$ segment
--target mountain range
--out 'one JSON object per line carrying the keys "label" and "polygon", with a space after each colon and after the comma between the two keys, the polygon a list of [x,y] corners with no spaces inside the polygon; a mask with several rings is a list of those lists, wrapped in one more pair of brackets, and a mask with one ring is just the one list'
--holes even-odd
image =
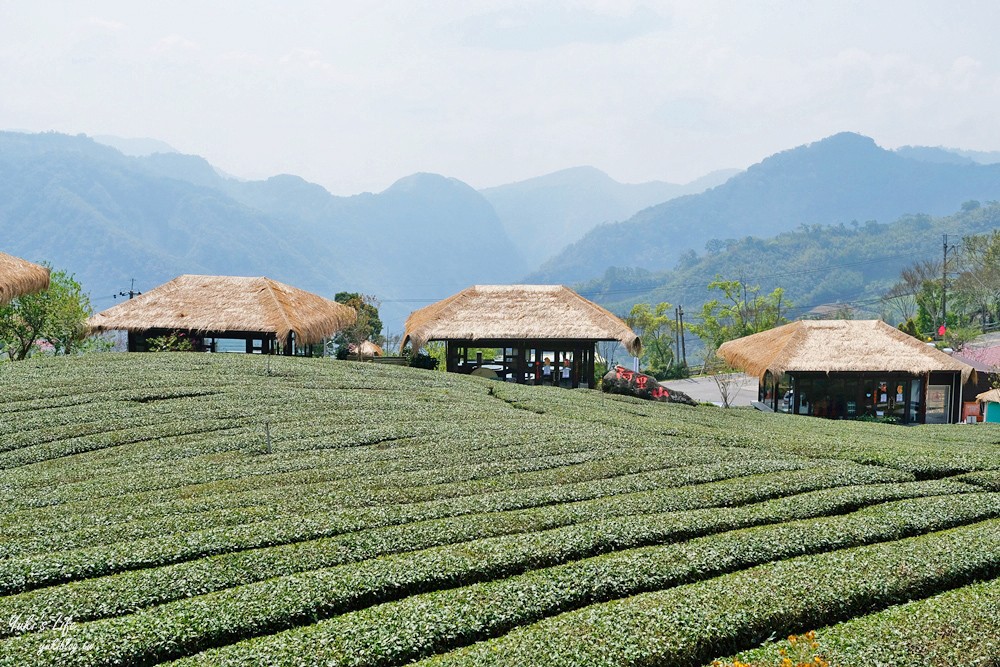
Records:
{"label": "mountain range", "polygon": [[663,270],[671,268],[685,253],[702,250],[708,241],[752,236],[767,237],[805,225],[874,221],[890,222],[907,213],[943,215],[956,211],[965,200],[1000,200],[1000,164],[980,164],[974,161],[947,162],[918,159],[879,147],[871,138],[851,133],[841,133],[811,144],[787,150],[767,158],[705,193],[680,197],[639,212],[629,220],[599,225],[530,274],[529,281],[573,283],[591,278],[610,266]]}
{"label": "mountain range", "polygon": [[[72,272],[85,287],[98,310],[111,306],[115,296],[133,285],[142,292],[183,273],[265,275],[326,296],[345,290],[373,294],[382,301],[384,321],[398,329],[410,310],[476,283],[515,283],[533,267],[522,256],[531,243],[515,244],[488,198],[459,180],[434,174],[415,174],[402,178],[383,192],[340,197],[295,175],[280,175],[261,181],[242,181],[223,174],[201,157],[181,154],[160,141],[29,133],[0,132],[0,226],[4,231],[4,250]],[[574,206],[573,192],[588,192],[599,179],[609,205],[553,215],[583,233],[610,215],[624,218],[678,187],[663,182],[634,186],[619,184],[593,169],[583,168],[576,178],[563,174],[545,186],[545,178],[508,186],[496,196],[518,211],[532,208],[516,203],[519,188],[547,211]],[[556,239],[568,233],[561,227],[549,232],[540,222],[535,229]],[[546,188],[560,204],[542,205]]]}
{"label": "mountain range", "polygon": [[637,184],[618,183],[607,174],[593,167],[576,167],[506,185],[483,189],[479,192],[490,202],[511,238],[529,265],[535,267],[581,237],[600,223],[626,220],[639,211],[683,195],[699,193],[724,182],[740,171],[735,169],[715,171],[687,184],[676,184],[660,181]]}
{"label": "mountain range", "polygon": [[[621,306],[622,296],[654,295],[675,302],[662,288],[671,281],[660,273],[708,261],[720,273],[740,269],[741,256],[728,250],[794,229],[874,221],[892,221],[907,213],[939,215],[955,212],[965,200],[1000,200],[1000,164],[986,164],[989,154],[916,147],[889,152],[867,137],[846,133],[776,154],[740,173],[721,172],[685,185],[662,183],[620,184],[595,168],[580,167],[478,192],[458,179],[420,173],[402,178],[383,192],[340,197],[295,175],[279,175],[263,181],[242,181],[223,174],[202,158],[178,153],[156,140],[120,142],[118,149],[82,135],[0,133],[0,221],[4,251],[75,273],[99,311],[113,304],[113,295],[132,286],[144,291],[183,273],[264,275],[329,297],[339,291],[360,291],[378,296],[389,331],[398,331],[409,311],[477,283],[542,282],[580,283],[611,274],[616,280],[592,283],[600,301]],[[625,275],[631,293],[617,292],[616,281]],[[637,292],[631,279],[647,286]]]}
{"label": "mountain range", "polygon": [[80,135],[0,133],[0,227],[4,232],[4,251],[37,261],[44,260],[77,276],[99,310],[112,305],[114,294],[129,287],[133,277],[140,292],[184,273],[263,275],[330,297],[339,291],[360,291],[382,297],[394,319],[400,322],[412,306],[397,302],[416,297],[442,298],[475,282],[509,282],[524,274],[526,267],[486,199],[459,180],[421,173],[401,179],[382,193],[337,198],[320,187],[293,176],[279,176],[263,181],[245,182],[220,176],[204,159],[169,152],[134,158]]}

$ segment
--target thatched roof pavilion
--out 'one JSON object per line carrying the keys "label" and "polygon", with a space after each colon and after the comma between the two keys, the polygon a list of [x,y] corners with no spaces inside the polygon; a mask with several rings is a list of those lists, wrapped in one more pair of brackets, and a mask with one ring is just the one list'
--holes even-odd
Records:
{"label": "thatched roof pavilion", "polygon": [[3,305],[20,296],[37,292],[48,289],[51,271],[47,268],[5,253],[0,252],[0,305]]}
{"label": "thatched roof pavilion", "polygon": [[[603,308],[561,285],[476,285],[434,304],[413,312],[406,320],[403,347],[410,343],[415,351],[433,339],[448,343],[448,371],[470,372],[483,363],[479,360],[471,363],[464,351],[473,348],[500,348],[505,350],[503,361],[497,362],[504,377],[521,382],[541,382],[546,375],[554,382],[572,364],[571,385],[592,384],[594,344],[599,341],[619,341],[635,356],[641,352],[641,340],[622,320]],[[553,353],[554,371],[545,371],[542,367],[546,353]]]}
{"label": "thatched roof pavilion", "polygon": [[880,320],[802,320],[725,343],[718,349],[718,354],[733,367],[742,369],[748,374],[763,377],[766,371],[779,378],[786,370],[824,372],[903,372],[918,375],[934,371],[958,371],[965,381],[973,371],[971,367],[893,327]]}
{"label": "thatched roof pavilion", "polygon": [[275,344],[280,344],[286,354],[291,354],[293,347],[313,344],[354,323],[357,311],[350,307],[264,277],[246,277],[183,275],[171,281],[95,315],[87,322],[92,331],[124,330],[130,332],[130,349],[141,347],[143,339],[177,331],[187,332],[206,338],[234,338],[247,340],[247,351],[272,352]]}
{"label": "thatched roof pavilion", "polygon": [[[732,366],[760,378],[762,401],[777,409],[813,415],[814,402],[802,400],[806,384],[810,386],[809,398],[824,395],[842,394],[843,411],[821,406],[830,413],[819,416],[862,416],[861,408],[870,408],[874,416],[888,416],[904,410],[903,421],[921,421],[928,407],[927,398],[938,400],[940,394],[929,395],[930,388],[946,386],[949,405],[944,408],[949,413],[957,409],[962,385],[974,372],[973,368],[881,321],[875,320],[802,320],[726,343],[718,349],[718,355]],[[796,404],[779,407],[779,393],[786,397],[791,392]],[[793,390],[797,380],[799,387],[798,397]]]}

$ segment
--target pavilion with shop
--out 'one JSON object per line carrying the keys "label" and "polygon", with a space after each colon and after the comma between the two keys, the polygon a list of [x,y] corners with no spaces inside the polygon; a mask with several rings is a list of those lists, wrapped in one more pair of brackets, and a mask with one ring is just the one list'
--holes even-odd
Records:
{"label": "pavilion with shop", "polygon": [[49,287],[50,275],[49,269],[45,267],[2,252],[0,252],[0,305],[4,305],[17,297],[42,291]]}
{"label": "pavilion with shop", "polygon": [[[641,353],[641,341],[621,319],[562,285],[476,285],[434,304],[413,312],[406,321],[402,349],[410,345],[415,352],[431,341],[443,341],[446,346],[446,370],[450,372],[484,375],[522,384],[550,384],[576,388],[593,386],[596,344],[601,341],[619,341],[633,356]],[[496,355],[484,354],[482,349],[496,350]]]}
{"label": "pavilion with shop", "polygon": [[182,275],[175,279],[93,316],[87,323],[92,332],[123,330],[128,332],[128,351],[146,351],[148,339],[179,333],[189,337],[197,351],[241,351],[264,354],[309,354],[310,347],[355,322],[357,312],[350,307],[264,277]]}
{"label": "pavilion with shop", "polygon": [[961,420],[963,386],[975,372],[973,368],[879,320],[802,320],[725,343],[718,349],[718,355],[731,366],[759,378],[759,402],[771,410],[837,419],[884,418],[901,423],[955,423]]}

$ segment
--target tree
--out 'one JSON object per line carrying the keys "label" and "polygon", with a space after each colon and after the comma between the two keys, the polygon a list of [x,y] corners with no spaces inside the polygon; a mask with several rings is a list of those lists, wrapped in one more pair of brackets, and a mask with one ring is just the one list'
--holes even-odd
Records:
{"label": "tree", "polygon": [[778,288],[766,295],[761,295],[759,285],[751,286],[741,280],[726,280],[716,279],[707,288],[722,291],[722,298],[713,299],[705,303],[702,307],[701,324],[688,324],[689,329],[704,341],[710,352],[716,350],[724,342],[773,328],[788,321],[782,314],[783,309],[788,309],[792,305],[784,300],[784,288]]}
{"label": "tree", "polygon": [[662,301],[653,308],[645,303],[635,304],[625,321],[640,338],[643,343],[642,361],[649,374],[658,379],[664,379],[672,374],[675,361],[673,341],[676,330],[676,323],[670,314],[671,304]]}
{"label": "tree", "polygon": [[883,315],[887,315],[894,318],[901,324],[912,320],[916,313],[916,306],[915,295],[905,283],[899,281],[892,286],[882,297],[882,303],[889,310],[883,311]]}
{"label": "tree", "polygon": [[[610,370],[616,366],[616,358],[619,352],[621,345],[619,341],[599,341],[596,346],[595,373],[596,377],[601,378]],[[622,319],[628,319],[623,317]]]}
{"label": "tree", "polygon": [[337,348],[337,357],[346,360],[351,344],[360,352],[362,344],[366,341],[380,343],[383,325],[378,312],[379,301],[372,295],[357,293],[340,292],[335,295],[335,301],[342,303],[355,309],[357,316],[355,323],[337,333],[333,340]]}
{"label": "tree", "polygon": [[78,351],[80,342],[85,339],[86,320],[93,313],[88,296],[73,276],[63,271],[51,271],[49,288],[38,293],[21,296],[0,308],[0,346],[11,360],[23,360],[32,354],[38,342],[50,343],[55,354],[71,354]]}
{"label": "tree", "polygon": [[715,350],[708,350],[705,355],[704,372],[711,377],[719,392],[723,408],[728,408],[732,406],[742,386],[742,378],[738,372],[726,363],[722,358],[718,356]]}
{"label": "tree", "polygon": [[990,234],[965,237],[960,247],[960,269],[952,282],[949,297],[953,292],[960,301],[966,303],[976,312],[967,314],[970,322],[978,315],[983,325],[1000,314],[996,311],[1000,308],[1000,231],[994,231]]}
{"label": "tree", "polygon": [[86,321],[93,313],[88,295],[83,292],[80,284],[71,276],[62,271],[52,273],[49,286],[50,299],[49,317],[44,330],[44,339],[52,345],[55,353],[68,355],[78,351],[86,340]]}
{"label": "tree", "polygon": [[936,329],[934,323],[940,316],[940,289],[942,270],[941,263],[930,260],[922,260],[902,269],[899,280],[882,296],[883,304],[889,307],[901,322],[914,321],[921,333],[930,332]]}

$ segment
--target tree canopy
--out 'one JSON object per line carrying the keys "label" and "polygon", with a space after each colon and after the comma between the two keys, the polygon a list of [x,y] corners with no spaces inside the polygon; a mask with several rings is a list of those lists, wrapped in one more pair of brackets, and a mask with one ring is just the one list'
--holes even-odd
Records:
{"label": "tree canopy", "polygon": [[642,361],[649,375],[657,379],[664,379],[671,376],[676,376],[676,357],[674,339],[677,329],[676,322],[670,314],[671,303],[662,302],[653,307],[645,303],[639,303],[634,306],[626,319],[627,324],[641,338],[643,345]]}
{"label": "tree canopy", "polygon": [[0,308],[0,347],[10,360],[23,360],[38,349],[37,343],[47,343],[54,354],[71,354],[78,351],[80,343],[85,339],[85,322],[93,312],[88,296],[72,275],[60,270],[51,272],[49,288],[38,293],[21,296]]}
{"label": "tree canopy", "polygon": [[767,294],[761,294],[760,285],[750,285],[741,280],[724,280],[717,278],[708,285],[709,290],[719,290],[723,295],[703,304],[700,323],[691,323],[688,328],[704,341],[710,352],[718,348],[724,342],[776,327],[789,321],[783,314],[792,305],[784,300],[784,289],[779,287]]}
{"label": "tree canopy", "polygon": [[361,344],[368,340],[377,343],[382,342],[383,323],[379,316],[378,302],[374,296],[355,292],[338,292],[334,298],[338,303],[342,303],[353,308],[357,311],[357,318],[354,324],[338,332],[333,341],[337,348],[337,358],[347,358],[349,347],[353,345],[360,349]]}

